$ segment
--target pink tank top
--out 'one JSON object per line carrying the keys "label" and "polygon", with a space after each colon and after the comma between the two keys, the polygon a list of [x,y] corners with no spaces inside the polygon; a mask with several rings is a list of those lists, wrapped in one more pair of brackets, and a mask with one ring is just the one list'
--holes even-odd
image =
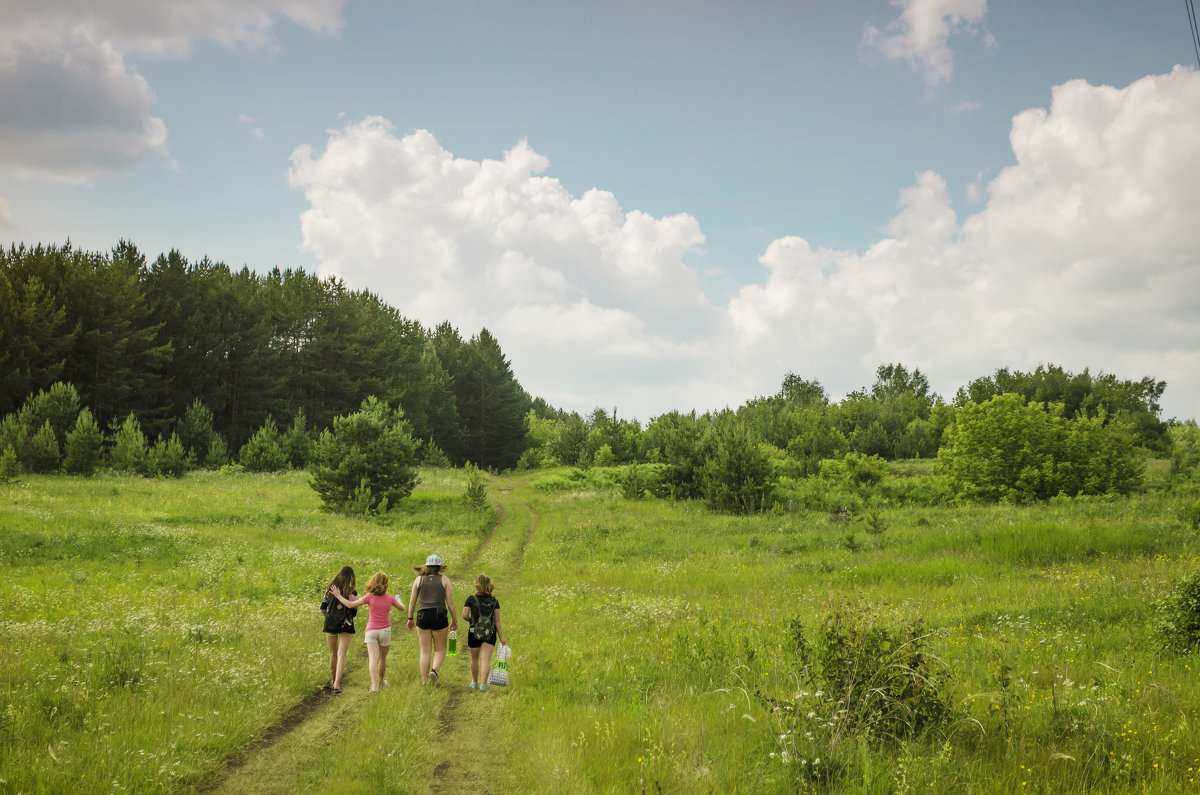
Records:
{"label": "pink tank top", "polygon": [[369,618],[365,630],[383,629],[391,626],[389,612],[393,604],[402,609],[405,608],[399,599],[393,595],[389,594],[380,595],[368,593],[363,597],[366,601],[369,609]]}

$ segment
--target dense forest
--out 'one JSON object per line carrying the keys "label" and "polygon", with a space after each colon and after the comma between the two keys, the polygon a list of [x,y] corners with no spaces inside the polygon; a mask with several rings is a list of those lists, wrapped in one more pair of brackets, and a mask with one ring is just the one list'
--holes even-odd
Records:
{"label": "dense forest", "polygon": [[[587,416],[554,408],[521,388],[496,338],[485,329],[466,340],[446,321],[431,329],[403,316],[373,293],[294,269],[260,274],[210,261],[189,262],[176,250],[151,261],[124,240],[108,253],[85,252],[72,246],[14,246],[0,252],[0,451],[29,471],[58,466],[67,454],[67,433],[82,407],[100,430],[110,461],[122,430],[165,443],[175,435],[191,465],[219,465],[254,445],[313,437],[373,397],[402,416],[422,461],[496,469],[649,464],[647,490],[680,498],[703,497],[717,506],[752,511],[770,504],[777,477],[803,478],[827,474],[834,463],[940,458],[956,494],[990,498],[1044,498],[1059,493],[1127,492],[1138,485],[1138,457],[1187,455],[1195,427],[1180,435],[1159,414],[1165,383],[1149,377],[1136,381],[1044,364],[1029,372],[1001,369],[965,384],[949,402],[932,393],[926,374],[898,363],[880,365],[874,383],[833,402],[819,382],[788,372],[776,394],[754,398],[739,407],[705,414],[669,412],[643,425],[600,407]],[[303,454],[280,459],[303,467]]]}

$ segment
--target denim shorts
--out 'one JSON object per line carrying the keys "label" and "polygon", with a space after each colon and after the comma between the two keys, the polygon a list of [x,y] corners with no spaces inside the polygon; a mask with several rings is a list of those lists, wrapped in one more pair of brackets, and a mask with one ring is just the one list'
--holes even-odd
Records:
{"label": "denim shorts", "polygon": [[447,628],[449,624],[448,611],[443,608],[428,608],[424,609],[419,609],[416,613],[415,626],[420,629],[437,631]]}
{"label": "denim shorts", "polygon": [[380,629],[366,630],[364,636],[364,643],[376,643],[382,647],[390,647],[392,631],[390,626]]}

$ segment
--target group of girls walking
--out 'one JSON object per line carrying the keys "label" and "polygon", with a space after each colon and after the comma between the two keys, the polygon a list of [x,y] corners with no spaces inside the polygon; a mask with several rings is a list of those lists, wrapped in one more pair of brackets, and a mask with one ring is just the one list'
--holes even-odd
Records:
{"label": "group of girls walking", "polygon": [[[389,576],[381,572],[374,574],[367,583],[365,596],[358,597],[353,568],[344,566],[328,585],[320,608],[325,615],[324,628],[330,654],[330,681],[326,688],[336,694],[341,692],[348,646],[355,632],[354,623],[358,608],[365,604],[368,608],[368,621],[363,635],[368,657],[372,693],[387,685],[387,658],[392,639],[390,612],[393,608],[406,612],[407,628],[417,632],[420,651],[418,665],[422,683],[438,684],[441,668],[447,654],[449,632],[457,630],[459,617],[455,609],[452,583],[445,574],[442,558],[433,553],[422,566],[412,567],[418,572],[412,583],[408,608],[397,596],[388,594]],[[493,594],[493,583],[485,573],[474,577],[474,593],[465,600],[461,617],[469,622],[468,647],[470,655],[471,689],[487,691],[493,653],[497,644],[504,645],[499,602]]]}

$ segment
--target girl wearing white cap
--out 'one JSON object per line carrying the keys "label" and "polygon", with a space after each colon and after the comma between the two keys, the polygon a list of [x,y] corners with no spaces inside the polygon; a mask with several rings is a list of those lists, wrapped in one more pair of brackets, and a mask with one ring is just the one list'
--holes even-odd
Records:
{"label": "girl wearing white cap", "polygon": [[457,629],[458,620],[455,610],[451,582],[443,572],[444,565],[440,555],[431,554],[423,566],[413,566],[419,572],[412,585],[407,625],[409,629],[416,628],[420,647],[419,668],[423,684],[432,681],[436,686],[439,676],[439,670],[446,656],[449,631]]}

